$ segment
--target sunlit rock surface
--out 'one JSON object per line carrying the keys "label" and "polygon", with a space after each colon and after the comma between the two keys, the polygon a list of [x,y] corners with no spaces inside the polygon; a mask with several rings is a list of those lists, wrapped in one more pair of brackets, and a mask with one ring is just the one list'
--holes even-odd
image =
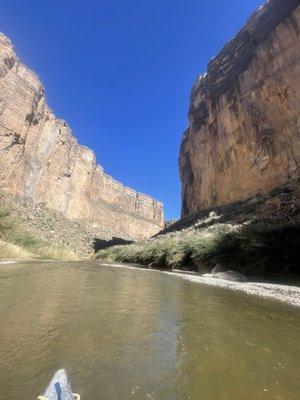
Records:
{"label": "sunlit rock surface", "polygon": [[191,94],[189,114],[189,126],[184,135],[180,152],[179,162],[182,185],[182,216],[186,217],[200,210],[249,198],[257,194],[263,194],[299,176],[300,144],[300,0],[271,0],[252,15],[244,27],[220,52],[208,65],[207,73],[196,80]]}
{"label": "sunlit rock surface", "polygon": [[57,118],[47,105],[43,88],[37,76],[18,60],[9,38],[0,33],[0,188],[15,195],[32,200],[36,203],[43,203],[46,207],[60,212],[70,219],[80,219],[102,229],[106,229],[116,235],[142,239],[157,233],[163,226],[163,208],[161,203],[149,197],[124,186],[109,176],[105,174],[101,166],[97,165],[94,153],[77,142],[66,122]]}

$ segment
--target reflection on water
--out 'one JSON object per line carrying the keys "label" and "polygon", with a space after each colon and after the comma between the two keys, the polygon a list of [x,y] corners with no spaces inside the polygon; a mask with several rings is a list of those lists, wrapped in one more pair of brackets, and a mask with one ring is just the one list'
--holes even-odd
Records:
{"label": "reflection on water", "polygon": [[216,288],[203,286],[154,271],[116,268],[102,266],[97,262],[49,263],[0,266],[0,400],[31,400],[41,393],[55,371],[62,367],[68,369],[74,391],[80,393],[83,400],[107,399],[111,400],[142,399],[173,400],[195,399],[212,400],[248,400],[262,399],[295,400],[300,398],[300,313],[299,309]]}

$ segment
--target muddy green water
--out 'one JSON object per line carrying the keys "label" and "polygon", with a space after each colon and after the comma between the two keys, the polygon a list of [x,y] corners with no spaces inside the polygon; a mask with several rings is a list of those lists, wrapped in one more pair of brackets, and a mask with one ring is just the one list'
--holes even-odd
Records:
{"label": "muddy green water", "polygon": [[49,263],[0,266],[0,400],[32,400],[42,393],[55,370],[63,367],[68,370],[74,391],[80,393],[82,400],[105,399],[109,400],[144,399],[171,400],[197,399],[210,400],[300,399],[300,310],[286,305],[212,287],[204,286],[158,272],[102,266],[96,262],[77,262],[73,263]]}

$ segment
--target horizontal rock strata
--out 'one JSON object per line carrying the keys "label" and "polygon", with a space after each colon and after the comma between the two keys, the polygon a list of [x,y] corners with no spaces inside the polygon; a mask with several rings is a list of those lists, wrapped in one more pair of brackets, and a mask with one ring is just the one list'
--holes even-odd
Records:
{"label": "horizontal rock strata", "polygon": [[156,233],[164,226],[162,204],[149,197],[124,186],[109,176],[105,174],[101,166],[97,165],[94,153],[77,142],[66,122],[56,117],[47,105],[43,87],[35,74],[19,61],[15,53],[12,45],[8,38],[0,33],[0,189],[10,193],[43,204],[50,209],[58,211],[68,218],[82,220],[96,228],[109,231],[121,237],[137,239],[147,238]]}
{"label": "horizontal rock strata", "polygon": [[276,187],[283,185],[291,179],[296,179],[299,175],[300,149],[300,0],[270,0],[253,14],[244,27],[221,51],[208,65],[207,73],[197,78],[191,93],[189,116],[189,127],[184,134],[180,152],[179,163],[182,186],[182,216],[185,217],[201,210],[246,199],[257,194],[264,194]]}

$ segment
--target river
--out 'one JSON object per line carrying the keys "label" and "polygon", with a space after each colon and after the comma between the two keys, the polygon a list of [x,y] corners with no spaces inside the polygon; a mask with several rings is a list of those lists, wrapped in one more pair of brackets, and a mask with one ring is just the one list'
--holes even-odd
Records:
{"label": "river", "polygon": [[298,400],[300,396],[300,309],[280,303],[216,287],[201,285],[155,271],[104,266],[95,260],[63,263],[27,263],[0,265],[0,400],[32,400],[42,393],[56,369],[67,368],[74,391],[81,394],[81,400],[125,400],[129,399],[184,400],[254,400],[259,399]]}

